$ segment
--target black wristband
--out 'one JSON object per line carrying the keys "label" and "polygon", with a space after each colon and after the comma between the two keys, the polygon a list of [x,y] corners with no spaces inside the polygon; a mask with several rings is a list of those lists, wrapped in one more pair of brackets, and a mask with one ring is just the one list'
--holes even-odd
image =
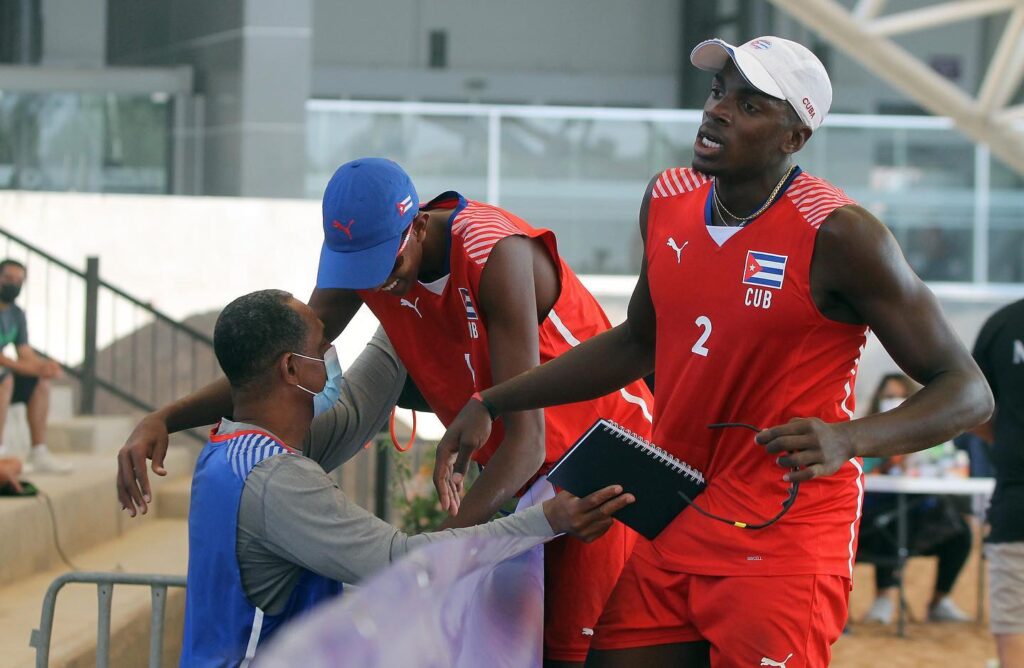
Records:
{"label": "black wristband", "polygon": [[482,397],[482,395],[478,392],[476,392],[470,397],[480,402],[486,410],[492,422],[500,416],[495,406]]}

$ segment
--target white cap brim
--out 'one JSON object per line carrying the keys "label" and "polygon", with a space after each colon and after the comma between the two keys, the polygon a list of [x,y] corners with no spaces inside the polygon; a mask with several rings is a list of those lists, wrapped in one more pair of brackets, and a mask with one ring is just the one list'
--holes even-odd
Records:
{"label": "white cap brim", "polygon": [[787,100],[786,96],[779,85],[762,64],[752,55],[720,39],[712,39],[699,43],[692,51],[690,55],[691,63],[699,69],[714,72],[719,72],[724,68],[729,59],[733,61],[741,75],[755,88],[761,92],[776,99]]}

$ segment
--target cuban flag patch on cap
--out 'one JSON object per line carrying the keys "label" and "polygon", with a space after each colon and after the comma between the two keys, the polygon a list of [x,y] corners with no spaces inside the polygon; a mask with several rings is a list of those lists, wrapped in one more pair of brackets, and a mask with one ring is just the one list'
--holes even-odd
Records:
{"label": "cuban flag patch on cap", "polygon": [[781,289],[783,284],[788,256],[780,255],[759,251],[748,250],[745,263],[742,283],[750,285],[775,289]]}

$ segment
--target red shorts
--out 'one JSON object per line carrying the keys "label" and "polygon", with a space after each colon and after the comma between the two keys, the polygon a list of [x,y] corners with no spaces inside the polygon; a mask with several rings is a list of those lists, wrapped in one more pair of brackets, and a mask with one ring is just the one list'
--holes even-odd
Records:
{"label": "red shorts", "polygon": [[610,650],[705,640],[709,642],[712,665],[717,668],[758,666],[817,667],[829,665],[831,646],[841,634],[847,618],[850,580],[841,576],[825,575],[763,576],[706,576],[672,572],[663,568],[649,542],[641,540],[637,545],[599,621],[592,644],[595,649]]}
{"label": "red shorts", "polygon": [[545,659],[556,661],[583,662],[588,652],[596,624],[636,542],[637,534],[619,522],[615,522],[604,536],[589,544],[565,535],[546,544],[544,553],[545,571],[545,598],[544,653]]}

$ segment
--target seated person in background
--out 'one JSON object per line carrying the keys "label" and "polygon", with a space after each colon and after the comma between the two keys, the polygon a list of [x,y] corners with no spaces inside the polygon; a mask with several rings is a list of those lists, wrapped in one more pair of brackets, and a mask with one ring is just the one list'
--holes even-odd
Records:
{"label": "seated person in background", "polygon": [[564,492],[539,506],[480,526],[409,536],[351,502],[325,473],[359,450],[383,423],[402,387],[405,375],[389,342],[379,332],[342,380],[336,352],[324,336],[324,326],[309,307],[282,291],[264,290],[235,299],[219,316],[214,333],[214,352],[231,386],[232,420],[222,419],[198,458],[193,478],[189,524],[189,561],[182,666],[237,665],[252,657],[258,646],[287,620],[340,591],[341,582],[355,582],[383,568],[411,550],[435,540],[475,535],[551,537],[564,531],[590,542],[613,525],[610,515],[633,500],[613,486],[580,500]]}
{"label": "seated person in background", "polygon": [[[26,318],[23,310],[14,303],[26,278],[26,267],[14,259],[0,260],[0,351],[13,343],[17,355],[16,360],[0,352],[0,438],[2,436],[9,407],[14,403],[25,403],[32,444],[26,468],[38,473],[69,473],[73,467],[52,456],[46,445],[46,422],[49,409],[50,379],[61,376],[61,368],[56,362],[39,356],[28,343]],[[0,457],[10,456],[5,446],[0,443]]]}
{"label": "seated person in background", "polygon": [[[953,497],[935,496],[914,496],[909,503],[907,522],[908,545],[912,555],[938,556],[938,567],[934,592],[928,608],[928,621],[945,622],[969,621],[968,616],[956,606],[949,594],[970,553],[973,537]],[[896,572],[897,545],[895,541],[896,503],[895,495],[884,493],[867,493],[864,500],[857,560],[871,561],[871,557],[886,556],[875,564],[876,599],[864,618],[864,622],[891,623],[895,612],[894,597],[898,583]],[[912,380],[902,373],[890,373],[883,377],[872,399],[868,415],[892,410],[917,390]],[[893,457],[885,460],[865,460],[865,471],[872,473],[898,473],[909,461],[908,457]],[[914,458],[926,453],[915,453]]]}

